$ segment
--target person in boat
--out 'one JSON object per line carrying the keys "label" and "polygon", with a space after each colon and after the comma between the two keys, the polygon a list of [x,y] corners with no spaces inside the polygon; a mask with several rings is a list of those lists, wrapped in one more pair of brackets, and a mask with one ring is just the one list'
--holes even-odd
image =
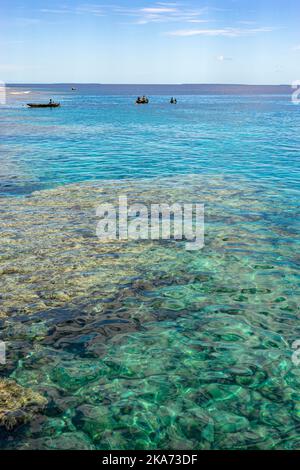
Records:
{"label": "person in boat", "polygon": [[147,97],[145,96],[141,96],[143,97],[138,97],[136,101],[137,104],[145,104],[149,103],[149,101]]}
{"label": "person in boat", "polygon": [[53,101],[50,97],[49,104],[52,105],[53,103]]}

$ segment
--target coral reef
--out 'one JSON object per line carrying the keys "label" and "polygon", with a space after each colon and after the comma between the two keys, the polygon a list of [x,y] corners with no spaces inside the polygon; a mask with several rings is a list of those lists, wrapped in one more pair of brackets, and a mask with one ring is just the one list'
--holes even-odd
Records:
{"label": "coral reef", "polygon": [[206,206],[206,241],[204,249],[198,252],[187,252],[183,241],[121,241],[102,243],[95,235],[97,220],[95,208],[101,202],[117,202],[116,183],[78,184],[35,193],[27,198],[0,199],[1,245],[1,340],[8,341],[6,371],[17,383],[18,396],[46,397],[49,405],[41,412],[33,405],[21,406],[8,395],[7,401],[17,405],[1,419],[11,424],[28,421],[21,434],[14,430],[13,440],[0,443],[2,448],[31,449],[164,449],[298,449],[300,369],[292,362],[292,343],[300,338],[299,309],[298,237],[294,222],[298,201],[286,205],[273,188],[236,178],[186,177],[118,182],[118,194],[128,194],[128,202],[204,202]]}
{"label": "coral reef", "polygon": [[12,380],[0,379],[0,426],[4,426],[7,430],[11,430],[18,425],[29,421],[35,413],[39,411],[47,404],[47,400],[39,394],[29,389],[22,387]]}

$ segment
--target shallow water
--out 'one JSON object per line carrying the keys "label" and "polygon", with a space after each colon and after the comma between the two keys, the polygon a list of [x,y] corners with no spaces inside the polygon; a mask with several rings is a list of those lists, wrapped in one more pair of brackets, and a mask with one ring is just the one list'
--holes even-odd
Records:
{"label": "shallow water", "polygon": [[[184,110],[176,110],[170,119],[174,126],[163,123],[167,114],[158,104],[143,110],[131,109],[130,123],[139,112],[145,121],[139,126],[145,136],[149,129],[147,153],[155,158],[145,176],[145,160],[137,159],[142,155],[131,139],[125,146],[125,127],[117,130],[110,157],[119,149],[124,156],[112,166],[100,166],[97,175],[102,181],[77,184],[73,179],[85,179],[84,172],[92,179],[93,158],[80,165],[84,157],[76,141],[62,148],[60,132],[70,132],[71,121],[62,128],[61,115],[49,115],[35,123],[37,132],[24,137],[24,123],[17,121],[6,143],[11,150],[11,173],[20,173],[5,194],[9,196],[31,192],[35,185],[52,189],[37,191],[26,197],[0,198],[1,256],[1,304],[0,309],[1,339],[7,342],[8,362],[0,368],[1,374],[47,398],[48,404],[27,423],[12,431],[0,430],[1,449],[38,449],[299,449],[300,369],[292,360],[292,343],[300,338],[299,314],[299,196],[297,160],[300,143],[289,110],[297,117],[300,112],[281,97],[221,98],[237,108],[236,127],[230,128],[229,118],[214,130],[214,139],[203,142],[203,154],[197,139],[202,125],[213,129],[213,116],[221,106],[220,98],[207,98],[203,112],[194,116],[194,101],[187,97]],[[119,194],[127,194],[130,202],[205,202],[206,225],[204,250],[187,252],[183,241],[122,241],[103,243],[96,238],[96,205],[105,202],[116,202]],[[43,163],[38,157],[50,120],[58,126],[56,138],[47,144]],[[242,131],[247,128],[248,158],[242,159],[238,146]],[[99,145],[99,137],[92,125],[78,134],[87,135],[85,146],[93,146],[92,132]],[[249,106],[255,114],[270,112],[270,122],[250,118]],[[111,133],[104,133],[103,163],[107,158]],[[15,105],[5,111],[9,114],[29,112]],[[165,146],[156,140],[163,133],[169,140]],[[58,147],[67,158],[60,165]],[[283,124],[275,132],[274,123],[278,118]],[[216,142],[230,132],[227,142]],[[163,176],[156,173],[174,173],[173,177]],[[262,127],[270,129],[272,136],[263,132]],[[181,149],[176,159],[173,152],[177,147]],[[16,151],[20,145],[20,167]],[[136,179],[127,179],[132,171]],[[276,117],[278,107],[283,117]],[[48,178],[40,177],[47,170]],[[164,157],[159,159],[159,147]],[[24,141],[29,153],[24,152]]]}
{"label": "shallow water", "polygon": [[186,252],[183,242],[127,242],[101,243],[95,236],[95,206],[102,200],[113,202],[116,198],[115,182],[90,185],[73,185],[36,193],[26,199],[11,199],[8,211],[6,198],[1,200],[2,234],[2,338],[8,342],[9,360],[5,370],[19,383],[47,397],[48,405],[44,411],[16,433],[13,443],[3,434],[2,446],[6,448],[95,448],[99,449],[158,448],[206,449],[233,448],[298,448],[299,392],[300,369],[292,363],[292,343],[300,337],[298,323],[299,279],[296,231],[294,216],[299,209],[297,201],[288,208],[277,201],[277,191],[240,179],[190,177],[122,182],[119,189],[135,202],[176,201],[184,195],[186,200],[206,203],[206,247],[200,252]]}

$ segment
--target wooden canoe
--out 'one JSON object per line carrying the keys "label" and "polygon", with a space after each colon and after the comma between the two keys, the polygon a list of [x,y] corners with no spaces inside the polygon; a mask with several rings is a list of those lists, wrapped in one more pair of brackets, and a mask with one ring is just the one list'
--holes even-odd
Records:
{"label": "wooden canoe", "polygon": [[28,103],[27,106],[31,108],[56,108],[60,106],[60,103],[52,103],[42,104]]}

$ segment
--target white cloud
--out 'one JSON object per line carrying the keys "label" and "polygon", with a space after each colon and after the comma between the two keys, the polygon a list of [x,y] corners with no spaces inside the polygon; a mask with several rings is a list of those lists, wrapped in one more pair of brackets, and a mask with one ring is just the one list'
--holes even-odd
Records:
{"label": "white cloud", "polygon": [[213,36],[234,37],[238,37],[247,35],[251,35],[266,32],[270,32],[274,29],[267,27],[260,28],[249,29],[233,28],[227,28],[205,29],[195,29],[179,30],[166,33],[171,36],[187,37],[198,36],[208,36],[215,37]]}
{"label": "white cloud", "polygon": [[292,48],[293,51],[300,51],[300,44],[297,45]]}
{"label": "white cloud", "polygon": [[44,8],[40,10],[42,13],[49,14],[56,14],[60,15],[69,14],[89,14],[95,16],[105,16],[104,8],[105,7],[92,4],[84,4],[73,7],[69,7],[53,8],[55,9],[49,8]]}
{"label": "white cloud", "polygon": [[243,20],[245,21],[239,21],[239,24],[247,25],[251,25],[249,26],[254,25],[258,23],[255,21]]}
{"label": "white cloud", "polygon": [[216,61],[217,60],[221,62],[227,61],[231,61],[232,59],[231,57],[227,57],[223,55],[220,55],[216,57]]}
{"label": "white cloud", "polygon": [[204,22],[202,16],[207,10],[207,8],[194,9],[188,8],[179,3],[175,3],[157,2],[148,7],[138,8],[129,8],[116,6],[112,7],[113,11],[121,16],[126,16],[135,18],[134,24],[160,23],[173,22]]}
{"label": "white cloud", "polygon": [[208,21],[209,20],[199,19],[187,19],[187,21],[186,19],[187,23],[196,23],[194,24],[200,23],[198,24],[203,23],[207,23]]}
{"label": "white cloud", "polygon": [[171,13],[179,11],[177,9],[177,8],[156,7],[155,7],[151,8],[143,8],[139,10],[143,13],[157,14],[166,13]]}
{"label": "white cloud", "polygon": [[[208,19],[203,16],[214,10],[220,10],[212,7],[192,8],[187,6],[182,2],[153,2],[152,4],[142,7],[126,7],[116,4],[105,5],[89,3],[83,3],[76,6],[64,6],[56,8],[43,8],[40,11],[46,14],[57,14],[61,15],[72,14],[90,15],[100,17],[110,15],[117,17],[127,17],[131,18],[131,22],[138,25],[145,25],[151,23],[180,23],[188,25],[208,23]],[[273,31],[271,28],[267,28],[251,27],[252,22],[243,21],[245,27],[226,27],[198,29],[183,29],[165,33],[171,36],[179,36],[183,37],[196,36],[213,36],[236,37],[244,35],[252,35],[257,33]]]}
{"label": "white cloud", "polygon": [[85,13],[94,15],[95,16],[105,16],[105,14],[104,7],[100,5],[99,6],[95,5],[84,4],[79,6],[75,9],[75,11],[76,13],[81,14],[85,14]]}

